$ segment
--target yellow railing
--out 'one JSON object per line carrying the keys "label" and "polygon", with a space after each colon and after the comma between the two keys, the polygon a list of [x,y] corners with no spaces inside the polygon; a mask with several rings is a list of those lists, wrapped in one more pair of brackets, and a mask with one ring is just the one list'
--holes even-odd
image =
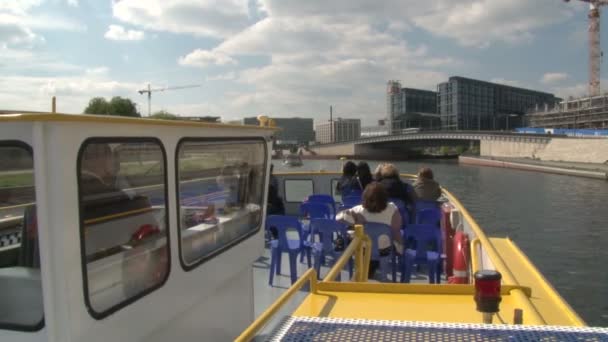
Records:
{"label": "yellow railing", "polygon": [[[449,201],[461,212],[464,218],[469,224],[472,230],[483,249],[488,255],[492,261],[496,270],[502,274],[503,278],[503,283],[507,285],[519,285],[514,276],[490,241],[485,235],[482,230],[466,209],[455,196],[451,194],[448,190],[442,189],[444,194],[448,197]],[[527,324],[541,325],[545,325],[546,321],[542,317],[537,310],[532,304],[524,292],[518,289],[514,289],[511,294],[518,302],[522,303],[522,308],[527,314]]]}
{"label": "yellow railing", "polygon": [[[355,260],[355,280],[358,282],[363,282],[367,280],[368,269],[371,255],[370,252],[371,240],[364,234],[363,225],[356,225],[354,237],[342,255],[335,263],[322,282],[330,282],[335,279],[354,254]],[[318,281],[316,271],[312,268],[307,271],[267,309],[242,333],[237,337],[235,341],[240,342],[251,341],[281,308],[290,299],[302,288],[308,283],[312,294],[317,293]]]}
{"label": "yellow railing", "polygon": [[471,242],[470,244],[471,256],[471,260],[472,274],[482,269],[481,256],[478,252],[478,251],[481,247],[481,242],[478,238],[474,238]]}

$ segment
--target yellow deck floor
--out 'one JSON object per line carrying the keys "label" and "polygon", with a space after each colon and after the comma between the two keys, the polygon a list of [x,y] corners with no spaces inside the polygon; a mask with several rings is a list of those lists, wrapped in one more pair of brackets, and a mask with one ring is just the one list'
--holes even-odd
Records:
{"label": "yellow deck floor", "polygon": [[577,326],[584,325],[583,321],[565,301],[560,297],[556,291],[529,260],[519,249],[512,240],[504,238],[490,238],[491,243],[510,270],[518,284],[530,287],[532,292],[530,299],[532,303],[544,320],[550,325]]}
{"label": "yellow deck floor", "polygon": [[[435,321],[461,323],[482,323],[482,316],[476,309],[474,298],[474,287],[470,285],[439,285],[395,284],[363,283],[326,283],[320,284],[317,293],[308,295],[293,315],[302,316],[388,320]],[[501,311],[494,322],[498,323],[503,322],[512,324],[514,309],[522,307],[513,296],[509,295],[507,291],[503,291],[502,300],[500,307]],[[524,312],[524,324],[527,317]]]}

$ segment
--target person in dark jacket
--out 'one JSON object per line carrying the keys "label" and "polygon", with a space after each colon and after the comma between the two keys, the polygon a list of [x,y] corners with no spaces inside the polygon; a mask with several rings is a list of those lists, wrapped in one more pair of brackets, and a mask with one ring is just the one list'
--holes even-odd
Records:
{"label": "person in dark jacket", "polygon": [[270,174],[270,182],[268,191],[267,211],[267,215],[285,215],[285,210],[283,200],[279,195],[278,190],[279,192],[278,185],[278,181],[273,174],[273,166],[271,163]]}
{"label": "person in dark jacket", "polygon": [[392,164],[387,163],[379,166],[377,170],[377,181],[381,183],[386,189],[390,198],[395,198],[400,199],[408,206],[413,207],[416,200],[416,196],[412,186],[405,182],[401,181],[398,169]]}
{"label": "person in dark jacket", "polygon": [[336,192],[342,196],[348,196],[355,192],[361,192],[362,188],[356,176],[357,170],[357,166],[351,161],[347,161],[343,167],[343,173],[336,187]]}
{"label": "person in dark jacket", "polygon": [[373,180],[369,165],[365,162],[362,161],[358,163],[357,168],[357,176],[360,186],[362,190],[365,190],[366,186],[372,182]]}
{"label": "person in dark jacket", "polygon": [[413,185],[416,195],[419,200],[428,201],[436,201],[441,195],[441,190],[439,185],[434,179],[433,173],[431,169],[427,167],[424,167],[419,170],[417,179]]}

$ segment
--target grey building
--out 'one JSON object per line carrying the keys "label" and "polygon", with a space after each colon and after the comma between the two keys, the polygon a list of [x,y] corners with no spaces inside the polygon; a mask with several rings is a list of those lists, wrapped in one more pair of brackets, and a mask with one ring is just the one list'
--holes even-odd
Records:
{"label": "grey building", "polygon": [[[284,145],[307,145],[315,140],[315,135],[313,127],[313,118],[299,118],[272,118],[275,122],[277,127],[282,128],[277,133],[276,139],[277,143]],[[256,117],[250,117],[243,119],[243,124],[248,125],[260,125]]]}
{"label": "grey building", "polygon": [[400,82],[396,81],[389,81],[387,88],[387,112],[388,126],[391,127],[391,132],[395,133],[403,129],[410,128],[435,129],[440,129],[440,124],[439,116],[437,113],[437,93],[433,91],[411,88],[402,88]]}
{"label": "grey building", "polygon": [[483,81],[456,76],[450,77],[448,81],[438,85],[437,105],[441,120],[441,129],[446,130],[488,130],[509,129],[520,125],[524,113],[531,108],[548,103],[555,103],[559,100],[553,94]]}
{"label": "grey building", "polygon": [[326,143],[348,141],[357,139],[361,137],[361,119],[344,119],[338,118],[337,120],[324,122],[315,125],[316,141],[320,143]]}

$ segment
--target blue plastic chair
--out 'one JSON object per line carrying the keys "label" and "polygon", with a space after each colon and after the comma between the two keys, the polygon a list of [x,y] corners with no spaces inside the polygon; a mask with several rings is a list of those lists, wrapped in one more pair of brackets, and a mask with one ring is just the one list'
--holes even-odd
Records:
{"label": "blue plastic chair", "polygon": [[[297,217],[291,216],[271,215],[266,218],[266,227],[269,231],[271,226],[277,229],[278,239],[270,241],[271,256],[271,260],[269,280],[269,285],[272,286],[275,273],[279,276],[281,269],[281,257],[283,253],[289,253],[290,273],[292,285],[297,279],[297,255],[306,253],[308,260],[308,266],[311,266],[310,244],[302,239],[302,228],[300,222]],[[288,239],[287,232],[290,229],[294,229],[298,232],[299,240]]]}
{"label": "blue plastic chair", "polygon": [[330,195],[324,194],[315,194],[309,196],[306,202],[311,202],[324,203],[329,206],[332,211],[331,213],[332,217],[330,218],[334,219],[335,218],[336,210],[336,206],[334,198]]}
{"label": "blue plastic chair", "polygon": [[401,214],[402,224],[402,229],[406,229],[405,228],[409,223],[409,214],[404,202],[400,199],[396,198],[390,198],[389,201],[395,204],[399,210],[400,216]]}
{"label": "blue plastic chair", "polygon": [[[402,267],[401,282],[410,283],[411,277],[414,264],[428,264],[429,283],[441,283],[441,275],[439,269],[441,262],[442,241],[441,236],[441,232],[436,226],[427,224],[416,224],[414,225],[408,225],[403,237],[403,241],[409,245],[414,241],[416,246],[413,250],[410,245],[404,252],[402,258]],[[429,244],[434,244],[435,250],[430,250]]]}
{"label": "blue plastic chair", "polygon": [[388,236],[390,241],[390,246],[394,247],[394,245],[391,227],[385,224],[372,222],[367,222],[364,226],[365,233],[368,235],[372,242],[371,255],[371,260],[379,260],[379,267],[381,274],[381,280],[386,282],[389,265],[389,261],[392,262],[392,272],[393,282],[396,282],[396,254],[393,247],[391,250],[389,254],[385,256],[380,255],[378,247],[378,239],[382,236]]}
{"label": "blue plastic chair", "polygon": [[440,227],[441,221],[441,210],[438,208],[425,208],[427,209],[418,210],[416,213],[416,224],[431,224],[437,226],[435,227]]}
{"label": "blue plastic chair", "polygon": [[[330,207],[327,204],[319,202],[303,202],[300,206],[300,215],[309,219],[318,218],[333,219]],[[308,240],[311,232],[310,226],[307,224],[302,224],[302,235],[304,240]],[[303,260],[303,253],[300,257],[300,262],[304,261]]]}
{"label": "blue plastic chair", "polygon": [[[344,248],[346,248],[346,243],[348,238],[347,227],[344,223],[329,219],[312,219],[310,225],[313,239],[312,244],[312,251],[314,259],[314,266],[320,279],[320,271],[321,265],[326,256],[331,256],[334,263],[343,253],[343,251],[336,251],[334,245],[334,239],[338,237],[342,238],[344,242]],[[348,264],[349,277],[352,278],[353,270],[353,264],[352,257]],[[318,235],[321,240],[318,242],[314,242],[314,237]]]}
{"label": "blue plastic chair", "polygon": [[347,196],[342,198],[342,202],[343,206],[347,206],[350,208],[358,205],[362,203],[362,199],[361,196]]}

